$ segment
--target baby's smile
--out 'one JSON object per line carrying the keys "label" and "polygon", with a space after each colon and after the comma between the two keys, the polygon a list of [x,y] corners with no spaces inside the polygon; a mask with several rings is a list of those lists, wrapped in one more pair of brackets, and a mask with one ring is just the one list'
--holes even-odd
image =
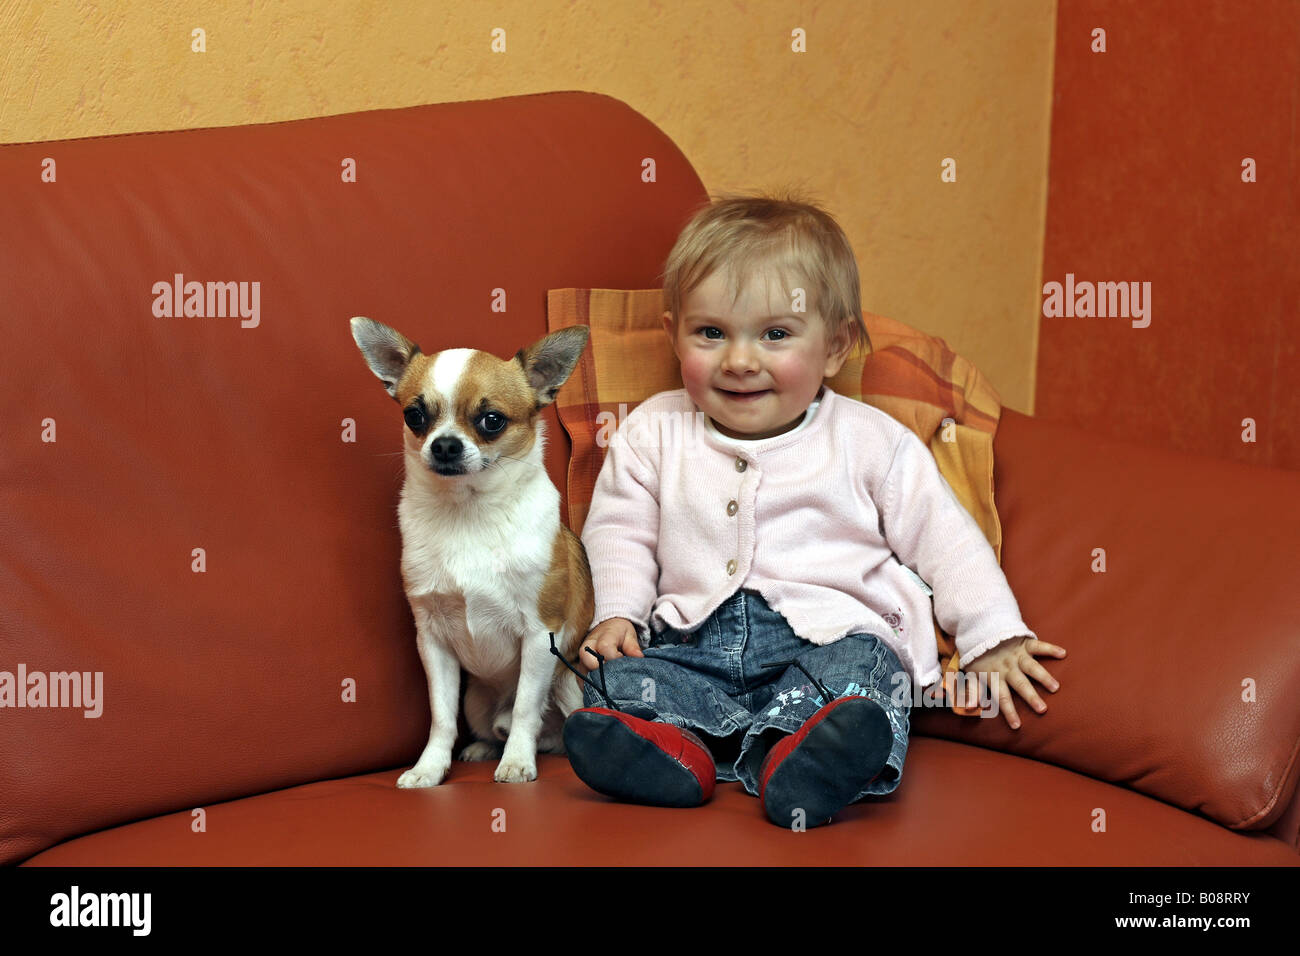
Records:
{"label": "baby's smile", "polygon": [[748,391],[735,391],[719,388],[717,390],[731,400],[742,403],[752,402],[757,400],[763,396],[769,394],[771,390],[767,389]]}

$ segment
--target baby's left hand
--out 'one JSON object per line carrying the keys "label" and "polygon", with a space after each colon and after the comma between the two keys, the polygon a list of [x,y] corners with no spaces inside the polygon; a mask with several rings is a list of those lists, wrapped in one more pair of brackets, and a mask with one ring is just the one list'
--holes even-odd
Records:
{"label": "baby's left hand", "polygon": [[1060,685],[1035,658],[1035,654],[1052,654],[1059,658],[1066,656],[1066,650],[1062,647],[1025,636],[1004,641],[971,662],[962,666],[963,671],[999,675],[999,698],[1000,710],[1012,729],[1018,729],[1020,722],[1010,691],[1012,687],[1041,714],[1046,708],[1028,676],[1034,677],[1054,693]]}

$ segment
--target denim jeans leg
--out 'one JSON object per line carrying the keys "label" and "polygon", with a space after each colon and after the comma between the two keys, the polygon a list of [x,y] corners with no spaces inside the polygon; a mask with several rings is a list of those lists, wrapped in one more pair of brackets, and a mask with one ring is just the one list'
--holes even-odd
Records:
{"label": "denim jeans leg", "polygon": [[[646,648],[642,658],[626,656],[605,662],[604,669],[606,691],[618,711],[648,720],[665,722],[711,736],[726,737],[747,726],[750,716],[737,707],[728,708],[726,695],[719,695],[707,679],[675,662],[662,659],[652,653],[655,648]],[[584,707],[609,707],[608,701],[589,685],[583,685]],[[596,670],[587,675],[595,684],[600,685],[600,676]]]}
{"label": "denim jeans leg", "polygon": [[[754,717],[740,745],[738,756],[733,765],[734,778],[744,783],[748,792],[757,795],[757,787],[746,781],[745,763],[750,762],[760,763],[769,746],[786,733],[795,731],[819,706],[814,688],[784,687],[789,681],[787,673],[800,674],[787,663],[817,646],[798,636],[783,615],[771,607],[758,591],[745,591],[746,600],[745,611],[749,632],[743,670],[744,695],[738,698]],[[785,709],[774,716],[766,714],[779,693]]]}
{"label": "denim jeans leg", "polygon": [[[753,716],[731,696],[731,676],[738,666],[739,649],[744,647],[744,633],[737,634],[734,624],[737,602],[730,598],[693,633],[666,629],[653,635],[651,645],[643,650],[644,657],[623,656],[604,663],[606,690],[618,709],[633,716],[670,723],[706,737],[736,738],[736,745]],[[598,691],[584,683],[584,706],[598,707],[609,706]],[[720,780],[736,780],[730,761],[718,767]],[[601,679],[598,669],[587,675],[598,686]]]}

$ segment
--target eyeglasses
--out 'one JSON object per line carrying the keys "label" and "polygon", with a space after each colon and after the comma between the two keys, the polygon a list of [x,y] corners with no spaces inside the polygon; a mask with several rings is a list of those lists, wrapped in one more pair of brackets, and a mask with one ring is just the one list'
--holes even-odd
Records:
{"label": "eyeglasses", "polygon": [[[590,687],[604,698],[609,709],[621,712],[607,693],[604,671],[605,657],[591,648],[585,649],[598,660],[598,673],[600,680],[599,687],[575,667],[573,663],[567,661],[556,646],[554,633],[549,631],[550,651],[585,684]],[[762,663],[760,667],[767,668],[796,666],[819,691],[824,702],[828,703],[836,698],[818,679],[808,672],[798,660],[791,660]]]}

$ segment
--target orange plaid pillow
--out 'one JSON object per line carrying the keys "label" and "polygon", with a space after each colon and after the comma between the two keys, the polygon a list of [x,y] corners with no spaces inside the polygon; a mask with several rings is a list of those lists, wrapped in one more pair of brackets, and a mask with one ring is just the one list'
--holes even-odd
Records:
{"label": "orange plaid pillow", "polygon": [[[930,449],[944,478],[984,533],[1000,562],[1002,533],[993,498],[993,439],[1001,413],[1000,396],[978,369],[950,349],[945,342],[892,319],[863,312],[873,351],[849,358],[828,385],[839,394],[873,405],[910,428]],[[570,528],[580,535],[609,437],[635,405],[656,393],[683,387],[677,361],[662,327],[662,290],[557,289],[548,291],[548,331],[583,323],[591,328],[591,345],[556,399],[557,414],[572,443],[567,492]],[[939,657],[949,695],[960,664],[953,639],[934,621]],[[979,708],[952,706],[956,714],[977,715]]]}

